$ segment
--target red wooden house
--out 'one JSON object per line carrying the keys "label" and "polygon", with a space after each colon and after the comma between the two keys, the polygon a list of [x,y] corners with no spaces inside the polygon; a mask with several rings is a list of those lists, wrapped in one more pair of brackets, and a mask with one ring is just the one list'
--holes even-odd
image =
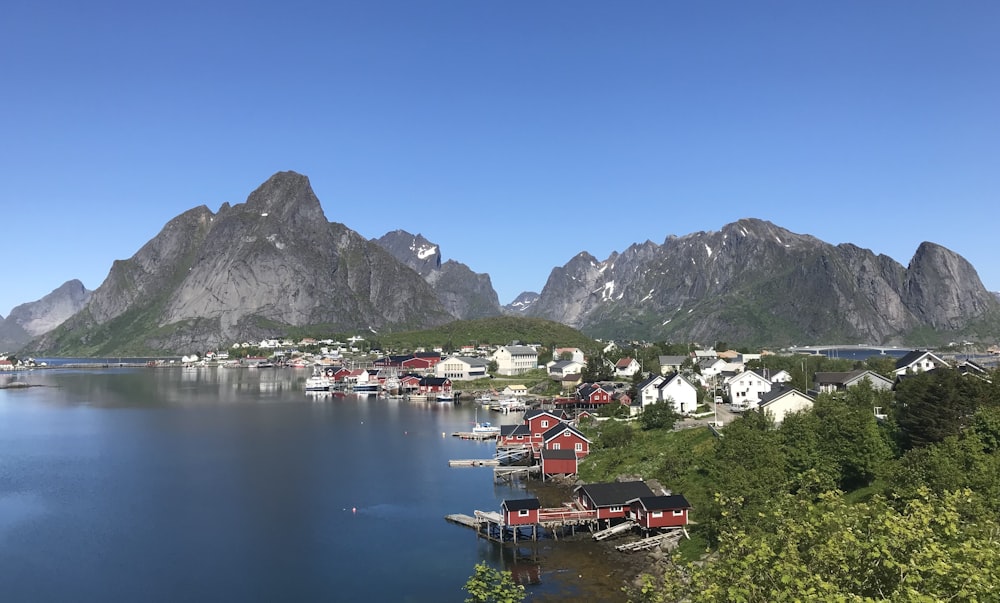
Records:
{"label": "red wooden house", "polygon": [[406,392],[415,392],[419,389],[421,378],[420,376],[412,375],[405,375],[400,378],[400,390]]}
{"label": "red wooden house", "polygon": [[573,475],[577,474],[578,468],[578,461],[577,454],[572,449],[542,449],[540,454],[541,458],[541,470],[543,474],[547,476],[558,475]]}
{"label": "red wooden house", "polygon": [[433,369],[433,367],[438,363],[433,360],[434,359],[413,357],[402,361],[400,366],[406,370],[419,371],[425,372]]}
{"label": "red wooden house", "polygon": [[590,442],[580,431],[566,423],[561,423],[543,433],[543,449],[560,450],[572,450],[578,459],[588,455]]}
{"label": "red wooden house", "polygon": [[630,513],[633,520],[644,529],[667,527],[681,527],[687,525],[690,505],[684,496],[679,494],[675,495],[639,497],[629,501]]}
{"label": "red wooden house", "polygon": [[542,410],[533,410],[525,412],[523,420],[528,427],[532,438],[533,443],[541,445],[544,440],[544,436],[545,432],[557,425],[561,424],[565,415],[560,411],[553,412]]}
{"label": "red wooden house", "polygon": [[630,511],[629,501],[643,497],[651,497],[655,495],[644,482],[640,481],[626,482],[596,483],[578,486],[574,491],[574,497],[581,508],[588,510],[597,510],[597,519],[612,520],[625,518]]}
{"label": "red wooden house", "polygon": [[452,389],[452,383],[449,378],[429,377],[424,377],[419,380],[417,393],[424,394],[450,393]]}
{"label": "red wooden house", "polygon": [[498,447],[528,446],[532,444],[532,439],[529,426],[525,424],[519,424],[515,425],[501,425],[501,430],[498,443]]}
{"label": "red wooden house", "polygon": [[584,384],[577,390],[576,397],[576,408],[596,409],[601,408],[612,402],[612,391],[601,386],[593,384]]}
{"label": "red wooden house", "polygon": [[541,506],[538,498],[528,498],[524,499],[505,499],[501,505],[501,510],[505,525],[509,526],[524,525],[533,525],[538,523],[538,514]]}

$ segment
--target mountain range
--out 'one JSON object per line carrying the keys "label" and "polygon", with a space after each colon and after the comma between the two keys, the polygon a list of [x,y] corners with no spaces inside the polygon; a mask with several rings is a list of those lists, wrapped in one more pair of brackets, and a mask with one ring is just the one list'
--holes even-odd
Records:
{"label": "mountain range", "polygon": [[508,314],[554,320],[598,338],[712,342],[719,339],[747,345],[778,345],[835,342],[929,345],[959,338],[989,340],[1000,336],[1000,300],[985,290],[974,268],[964,258],[936,244],[921,243],[908,266],[851,244],[832,245],[757,219],[742,219],[717,231],[667,237],[661,245],[646,240],[601,261],[584,251],[552,271],[541,293],[526,292],[502,308],[488,274],[479,274],[454,259],[442,263],[441,246],[399,229],[371,241],[342,224],[328,221],[305,175],[281,171],[267,180],[239,205],[224,204],[216,214],[203,205],[178,215],[129,259],[114,262],[105,281],[91,293],[72,280],[41,300],[19,306],[0,322],[0,349],[20,347],[34,354],[176,353],[216,348],[283,335],[365,331],[374,333],[435,327],[451,321]]}

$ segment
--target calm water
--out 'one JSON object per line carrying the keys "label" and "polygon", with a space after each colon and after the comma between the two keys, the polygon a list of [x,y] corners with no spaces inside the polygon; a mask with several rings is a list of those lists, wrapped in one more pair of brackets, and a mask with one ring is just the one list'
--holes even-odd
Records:
{"label": "calm water", "polygon": [[[452,438],[450,433],[472,427],[474,407],[363,398],[308,398],[301,390],[309,371],[228,369],[111,369],[91,371],[38,370],[21,378],[46,387],[0,391],[0,589],[2,601],[462,601],[462,586],[479,560],[513,571],[528,583],[532,600],[549,601],[583,595],[592,600],[615,600],[621,581],[603,549],[591,543],[546,543],[513,551],[476,538],[472,531],[443,521],[444,514],[498,509],[502,498],[525,496],[525,491],[492,485],[492,472],[484,468],[448,468],[447,459],[489,457],[494,446]],[[494,416],[498,423],[518,421],[520,415]]]}

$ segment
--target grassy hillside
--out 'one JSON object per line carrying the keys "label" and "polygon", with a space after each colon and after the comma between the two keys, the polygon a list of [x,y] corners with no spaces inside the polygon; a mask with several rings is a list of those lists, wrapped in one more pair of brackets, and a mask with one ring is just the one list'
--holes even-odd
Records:
{"label": "grassy hillside", "polygon": [[518,341],[524,344],[539,343],[544,346],[577,347],[585,351],[594,351],[599,344],[576,330],[556,322],[541,319],[505,316],[479,319],[455,321],[433,329],[384,334],[373,337],[381,346],[396,350],[441,347],[450,351],[465,345],[481,345],[485,344],[500,345]]}

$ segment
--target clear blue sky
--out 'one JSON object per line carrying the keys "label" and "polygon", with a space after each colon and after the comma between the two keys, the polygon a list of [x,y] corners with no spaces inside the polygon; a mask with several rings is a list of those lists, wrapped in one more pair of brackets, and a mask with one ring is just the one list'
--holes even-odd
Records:
{"label": "clear blue sky", "polygon": [[833,243],[851,242],[907,264],[921,241],[940,243],[972,261],[988,290],[1000,290],[998,251],[1000,162],[1000,2],[990,1],[704,2],[514,2],[411,0],[392,2],[49,2],[7,0],[0,23],[0,234],[7,263],[0,279],[0,316],[76,277],[92,290],[102,283],[115,259],[128,259],[170,219],[191,207],[241,202],[276,170],[294,170],[308,175],[328,217],[372,239],[399,227],[441,244],[443,255],[490,274],[503,304],[524,290],[540,291],[550,271],[585,249],[601,259],[634,243],[712,229],[752,216]]}

